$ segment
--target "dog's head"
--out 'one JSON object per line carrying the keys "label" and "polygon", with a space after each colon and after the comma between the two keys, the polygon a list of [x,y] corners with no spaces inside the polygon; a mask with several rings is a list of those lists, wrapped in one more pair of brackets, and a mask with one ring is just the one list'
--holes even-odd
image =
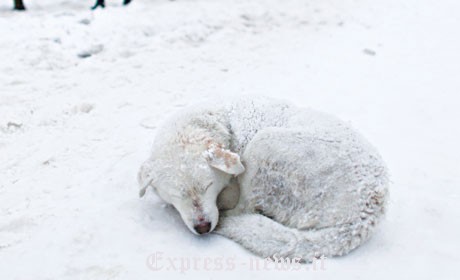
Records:
{"label": "dog's head", "polygon": [[[183,151],[179,154],[173,154],[169,153],[168,157],[163,156],[162,160],[157,160],[149,174],[153,179],[144,188],[152,185],[157,194],[166,202],[172,204],[179,212],[184,222],[191,231],[196,234],[204,234],[213,231],[218,222],[219,214],[216,201],[219,194],[229,182],[232,176],[236,176],[244,172],[244,167],[240,159],[239,155],[216,144],[208,144],[205,149],[198,152]],[[141,196],[145,193],[145,189],[141,191]]]}

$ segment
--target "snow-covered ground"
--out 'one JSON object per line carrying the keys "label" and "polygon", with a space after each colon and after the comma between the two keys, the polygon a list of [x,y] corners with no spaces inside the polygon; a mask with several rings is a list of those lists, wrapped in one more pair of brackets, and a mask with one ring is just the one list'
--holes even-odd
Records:
{"label": "snow-covered ground", "polygon": [[[208,279],[291,277],[342,279],[454,279],[459,262],[460,196],[460,131],[460,2],[453,0],[285,0],[134,0],[129,7],[121,7],[121,0],[107,0],[108,8],[91,12],[92,0],[26,0],[27,13],[11,12],[12,0],[0,2],[0,279],[152,279],[185,276]],[[337,115],[358,129],[380,150],[392,173],[391,200],[388,216],[372,240],[348,256],[326,260],[325,271],[282,271],[250,268],[250,259],[257,259],[238,245],[219,236],[198,237],[191,234],[171,207],[166,207],[151,193],[139,200],[136,173],[140,163],[147,157],[156,129],[167,115],[190,103],[209,97],[246,94],[274,96]],[[194,257],[197,264],[181,274],[180,267]],[[152,256],[156,253],[160,270],[152,271]],[[222,269],[215,263],[223,259]],[[204,266],[206,258],[213,262]]]}

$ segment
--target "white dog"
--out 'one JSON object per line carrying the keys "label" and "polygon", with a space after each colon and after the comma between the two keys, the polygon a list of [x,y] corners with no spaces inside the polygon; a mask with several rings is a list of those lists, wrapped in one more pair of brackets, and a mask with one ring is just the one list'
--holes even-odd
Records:
{"label": "white dog", "polygon": [[195,234],[203,234],[214,231],[233,240],[262,257],[277,256],[303,259],[307,262],[320,255],[335,256],[346,254],[368,239],[384,213],[387,196],[388,177],[386,168],[377,151],[355,131],[342,122],[328,115],[307,109],[300,109],[285,103],[264,98],[234,100],[228,104],[212,103],[187,110],[170,120],[157,134],[151,156],[141,167],[138,177],[142,196],[150,185],[164,201],[171,204],[177,209],[188,228]]}

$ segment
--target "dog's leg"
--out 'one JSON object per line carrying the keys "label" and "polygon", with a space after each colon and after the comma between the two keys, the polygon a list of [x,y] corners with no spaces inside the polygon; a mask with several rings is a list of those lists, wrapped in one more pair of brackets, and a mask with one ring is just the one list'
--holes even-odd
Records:
{"label": "dog's leg", "polygon": [[245,214],[233,216],[226,216],[225,213],[220,217],[218,225],[215,230],[215,232],[239,243],[247,249],[263,257],[272,257],[275,253],[278,256],[285,256],[290,255],[295,251],[295,247],[297,243],[297,237],[294,231],[287,230],[284,226],[260,214]]}
{"label": "dog's leg", "polygon": [[124,0],[123,5],[128,5],[131,1],[132,0]]}
{"label": "dog's leg", "polygon": [[260,214],[241,214],[243,215],[230,216],[222,215],[215,232],[237,242],[250,251],[260,256],[265,257],[301,258],[302,262],[311,262],[315,258],[322,256],[339,256],[347,253],[355,248],[368,238],[369,234],[369,230],[364,224],[347,224],[314,230],[298,230],[284,226]]}

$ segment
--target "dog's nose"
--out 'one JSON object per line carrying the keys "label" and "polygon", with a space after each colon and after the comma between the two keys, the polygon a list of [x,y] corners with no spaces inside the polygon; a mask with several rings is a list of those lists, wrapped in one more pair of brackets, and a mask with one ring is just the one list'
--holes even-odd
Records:
{"label": "dog's nose", "polygon": [[203,222],[199,224],[194,226],[195,231],[199,234],[204,234],[209,232],[211,228],[211,223],[209,222]]}

